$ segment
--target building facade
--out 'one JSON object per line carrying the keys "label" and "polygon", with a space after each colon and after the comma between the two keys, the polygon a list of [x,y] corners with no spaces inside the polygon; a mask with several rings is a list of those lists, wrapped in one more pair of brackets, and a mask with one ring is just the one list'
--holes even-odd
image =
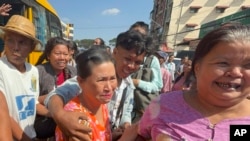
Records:
{"label": "building facade", "polygon": [[63,38],[67,40],[73,40],[74,38],[74,25],[70,23],[66,23],[62,21],[61,22],[62,28]]}
{"label": "building facade", "polygon": [[[161,31],[158,31],[158,36],[153,36],[154,38],[160,40],[158,41],[164,42],[167,46],[175,51],[182,50],[191,50],[195,48],[190,48],[190,44],[182,44],[188,41],[197,39],[199,36],[201,25],[232,14],[250,8],[250,0],[154,0],[154,7],[151,13],[152,21],[156,21],[158,23],[160,23],[162,28]],[[152,33],[156,33],[156,27],[153,22],[151,22],[151,29]],[[161,11],[165,11],[163,15]]]}

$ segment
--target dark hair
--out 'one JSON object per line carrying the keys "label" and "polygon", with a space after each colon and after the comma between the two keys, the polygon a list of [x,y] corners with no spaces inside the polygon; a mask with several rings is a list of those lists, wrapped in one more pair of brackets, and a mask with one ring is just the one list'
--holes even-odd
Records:
{"label": "dark hair", "polygon": [[44,60],[49,61],[47,57],[49,56],[56,45],[61,44],[67,46],[67,47],[69,51],[69,46],[68,41],[60,37],[55,37],[51,38],[48,40],[46,44],[45,49],[43,52],[43,53],[39,58],[36,64],[34,65],[37,65],[42,64]]}
{"label": "dark hair", "polygon": [[[190,87],[194,79],[191,73],[189,72],[186,77],[183,83],[183,86],[188,87]],[[184,72],[183,72],[177,77],[176,78],[174,81],[174,84],[178,82],[183,76],[184,78]]]}
{"label": "dark hair", "polygon": [[147,35],[149,31],[149,25],[142,21],[138,21],[136,22],[130,26],[129,30],[132,30],[138,27],[143,28],[145,31]]}
{"label": "dark hair", "polygon": [[120,33],[117,37],[116,42],[116,46],[114,47],[120,47],[127,50],[136,50],[136,54],[139,55],[145,52],[148,53],[152,51],[154,49],[152,45],[152,38],[146,35],[144,35],[138,31],[130,30],[128,30],[128,31]]}
{"label": "dark hair", "polygon": [[212,31],[205,36],[199,43],[196,49],[193,60],[192,65],[191,73],[194,75],[195,74],[194,70],[194,66],[202,60],[218,43],[222,42],[226,42],[228,43],[237,41],[242,42],[250,42],[250,27],[242,25],[243,26],[231,26],[217,29]]}
{"label": "dark hair", "polygon": [[91,48],[86,51],[82,53],[81,53],[77,56],[76,61],[77,67],[76,65],[77,70],[77,74],[83,79],[85,79],[89,76],[91,75],[93,66],[99,65],[105,62],[110,62],[114,63],[114,61],[112,57],[106,50],[97,48]]}
{"label": "dark hair", "polygon": [[94,40],[99,39],[100,41],[100,45],[106,46],[105,45],[105,41],[101,38],[99,37]]}
{"label": "dark hair", "polygon": [[71,40],[68,41],[69,45],[69,49],[74,50],[73,58],[75,59],[78,53],[79,53],[77,44],[75,44],[77,43]]}

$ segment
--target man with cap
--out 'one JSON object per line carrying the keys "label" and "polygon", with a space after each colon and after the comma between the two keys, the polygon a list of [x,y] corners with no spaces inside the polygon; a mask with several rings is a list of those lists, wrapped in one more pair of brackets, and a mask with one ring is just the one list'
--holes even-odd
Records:
{"label": "man with cap", "polygon": [[164,64],[168,57],[168,54],[163,51],[157,51],[155,54],[158,59],[160,63],[161,67],[160,69],[161,69],[163,84],[163,86],[160,93],[164,93],[170,91],[172,86],[172,78],[171,74],[164,66]]}
{"label": "man with cap", "polygon": [[0,26],[0,29],[3,31],[1,37],[3,39],[4,43],[5,56],[0,59],[0,92],[5,96],[7,103],[11,119],[11,125],[13,138],[16,140],[24,140],[26,141],[34,139],[36,136],[33,126],[36,114],[36,105],[38,102],[39,90],[39,86],[38,82],[39,78],[37,68],[26,62],[26,59],[40,41],[35,37],[35,27],[33,23],[26,18],[22,16],[18,15],[13,15],[8,21],[5,26]]}

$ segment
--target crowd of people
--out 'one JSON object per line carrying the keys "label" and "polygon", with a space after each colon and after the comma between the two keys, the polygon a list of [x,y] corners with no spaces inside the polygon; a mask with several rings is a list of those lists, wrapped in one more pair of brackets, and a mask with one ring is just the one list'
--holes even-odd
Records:
{"label": "crowd of people", "polygon": [[[151,140],[155,141],[206,140],[224,141],[229,140],[230,134],[229,129],[231,124],[248,124],[250,120],[250,109],[248,105],[250,101],[250,27],[242,25],[232,25],[215,29],[202,38],[197,47],[193,58],[184,55],[179,66],[173,63],[174,56],[158,49],[150,37],[148,24],[142,21],[138,21],[131,25],[129,29],[117,35],[115,47],[111,50],[100,37],[95,39],[91,48],[82,53],[78,53],[76,44],[72,41],[68,41],[60,37],[53,37],[48,40],[43,53],[36,64],[32,65],[27,62],[26,58],[40,42],[36,37],[34,24],[23,16],[12,15],[5,26],[0,26],[4,47],[5,55],[0,58],[0,105],[2,109],[0,116],[0,140],[41,141],[74,141],[78,140],[95,141],[122,141]],[[136,77],[136,73],[144,68],[149,57],[151,63],[146,65],[150,70],[150,80]],[[143,99],[146,104],[137,108],[139,95],[138,90],[146,92],[142,94],[152,95],[153,99]],[[8,12],[11,10],[11,5],[3,4],[0,8],[0,16],[9,16]]]}

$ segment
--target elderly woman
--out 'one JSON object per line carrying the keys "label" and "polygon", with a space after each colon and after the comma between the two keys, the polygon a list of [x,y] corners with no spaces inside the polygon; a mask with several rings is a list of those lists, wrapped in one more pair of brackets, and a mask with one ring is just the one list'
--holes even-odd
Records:
{"label": "elderly woman", "polygon": [[37,135],[37,138],[42,139],[53,137],[55,133],[56,124],[52,118],[50,118],[50,114],[46,107],[43,104],[43,102],[48,93],[60,85],[66,80],[76,75],[76,68],[72,66],[66,65],[68,64],[69,52],[70,49],[68,41],[67,41],[60,37],[55,37],[48,40],[43,54],[41,56],[36,64],[39,72],[39,83],[40,89],[39,102],[42,103],[37,106],[37,114],[35,122],[35,127]]}
{"label": "elderly woman", "polygon": [[[92,133],[90,136],[92,141],[111,141],[111,129],[109,121],[108,110],[106,104],[110,101],[117,86],[117,81],[114,63],[111,55],[104,50],[96,48],[92,48],[79,55],[76,60],[77,62],[77,73],[78,71],[77,80],[82,90],[79,95],[74,98],[69,102],[65,105],[64,109],[70,111],[75,111],[85,113],[89,119],[89,121],[83,120],[79,120],[79,123],[85,126],[90,126],[92,129]],[[56,141],[68,140],[69,137],[64,135],[58,128],[56,134]]]}
{"label": "elderly woman", "polygon": [[[173,91],[166,95],[162,95],[157,99],[153,101],[147,109],[140,122],[138,129],[139,135],[146,139],[152,138],[153,141],[178,141],[183,140],[194,141],[203,140],[228,141],[230,136],[230,125],[235,124],[250,124],[250,100],[246,98],[250,95],[250,28],[246,26],[232,26],[234,27],[221,28],[211,32],[203,38],[197,47],[193,61],[191,71],[195,77],[195,81],[190,91]],[[122,140],[127,141],[131,139],[125,139],[126,134],[130,133],[130,137],[134,137],[129,130],[124,133]]]}

